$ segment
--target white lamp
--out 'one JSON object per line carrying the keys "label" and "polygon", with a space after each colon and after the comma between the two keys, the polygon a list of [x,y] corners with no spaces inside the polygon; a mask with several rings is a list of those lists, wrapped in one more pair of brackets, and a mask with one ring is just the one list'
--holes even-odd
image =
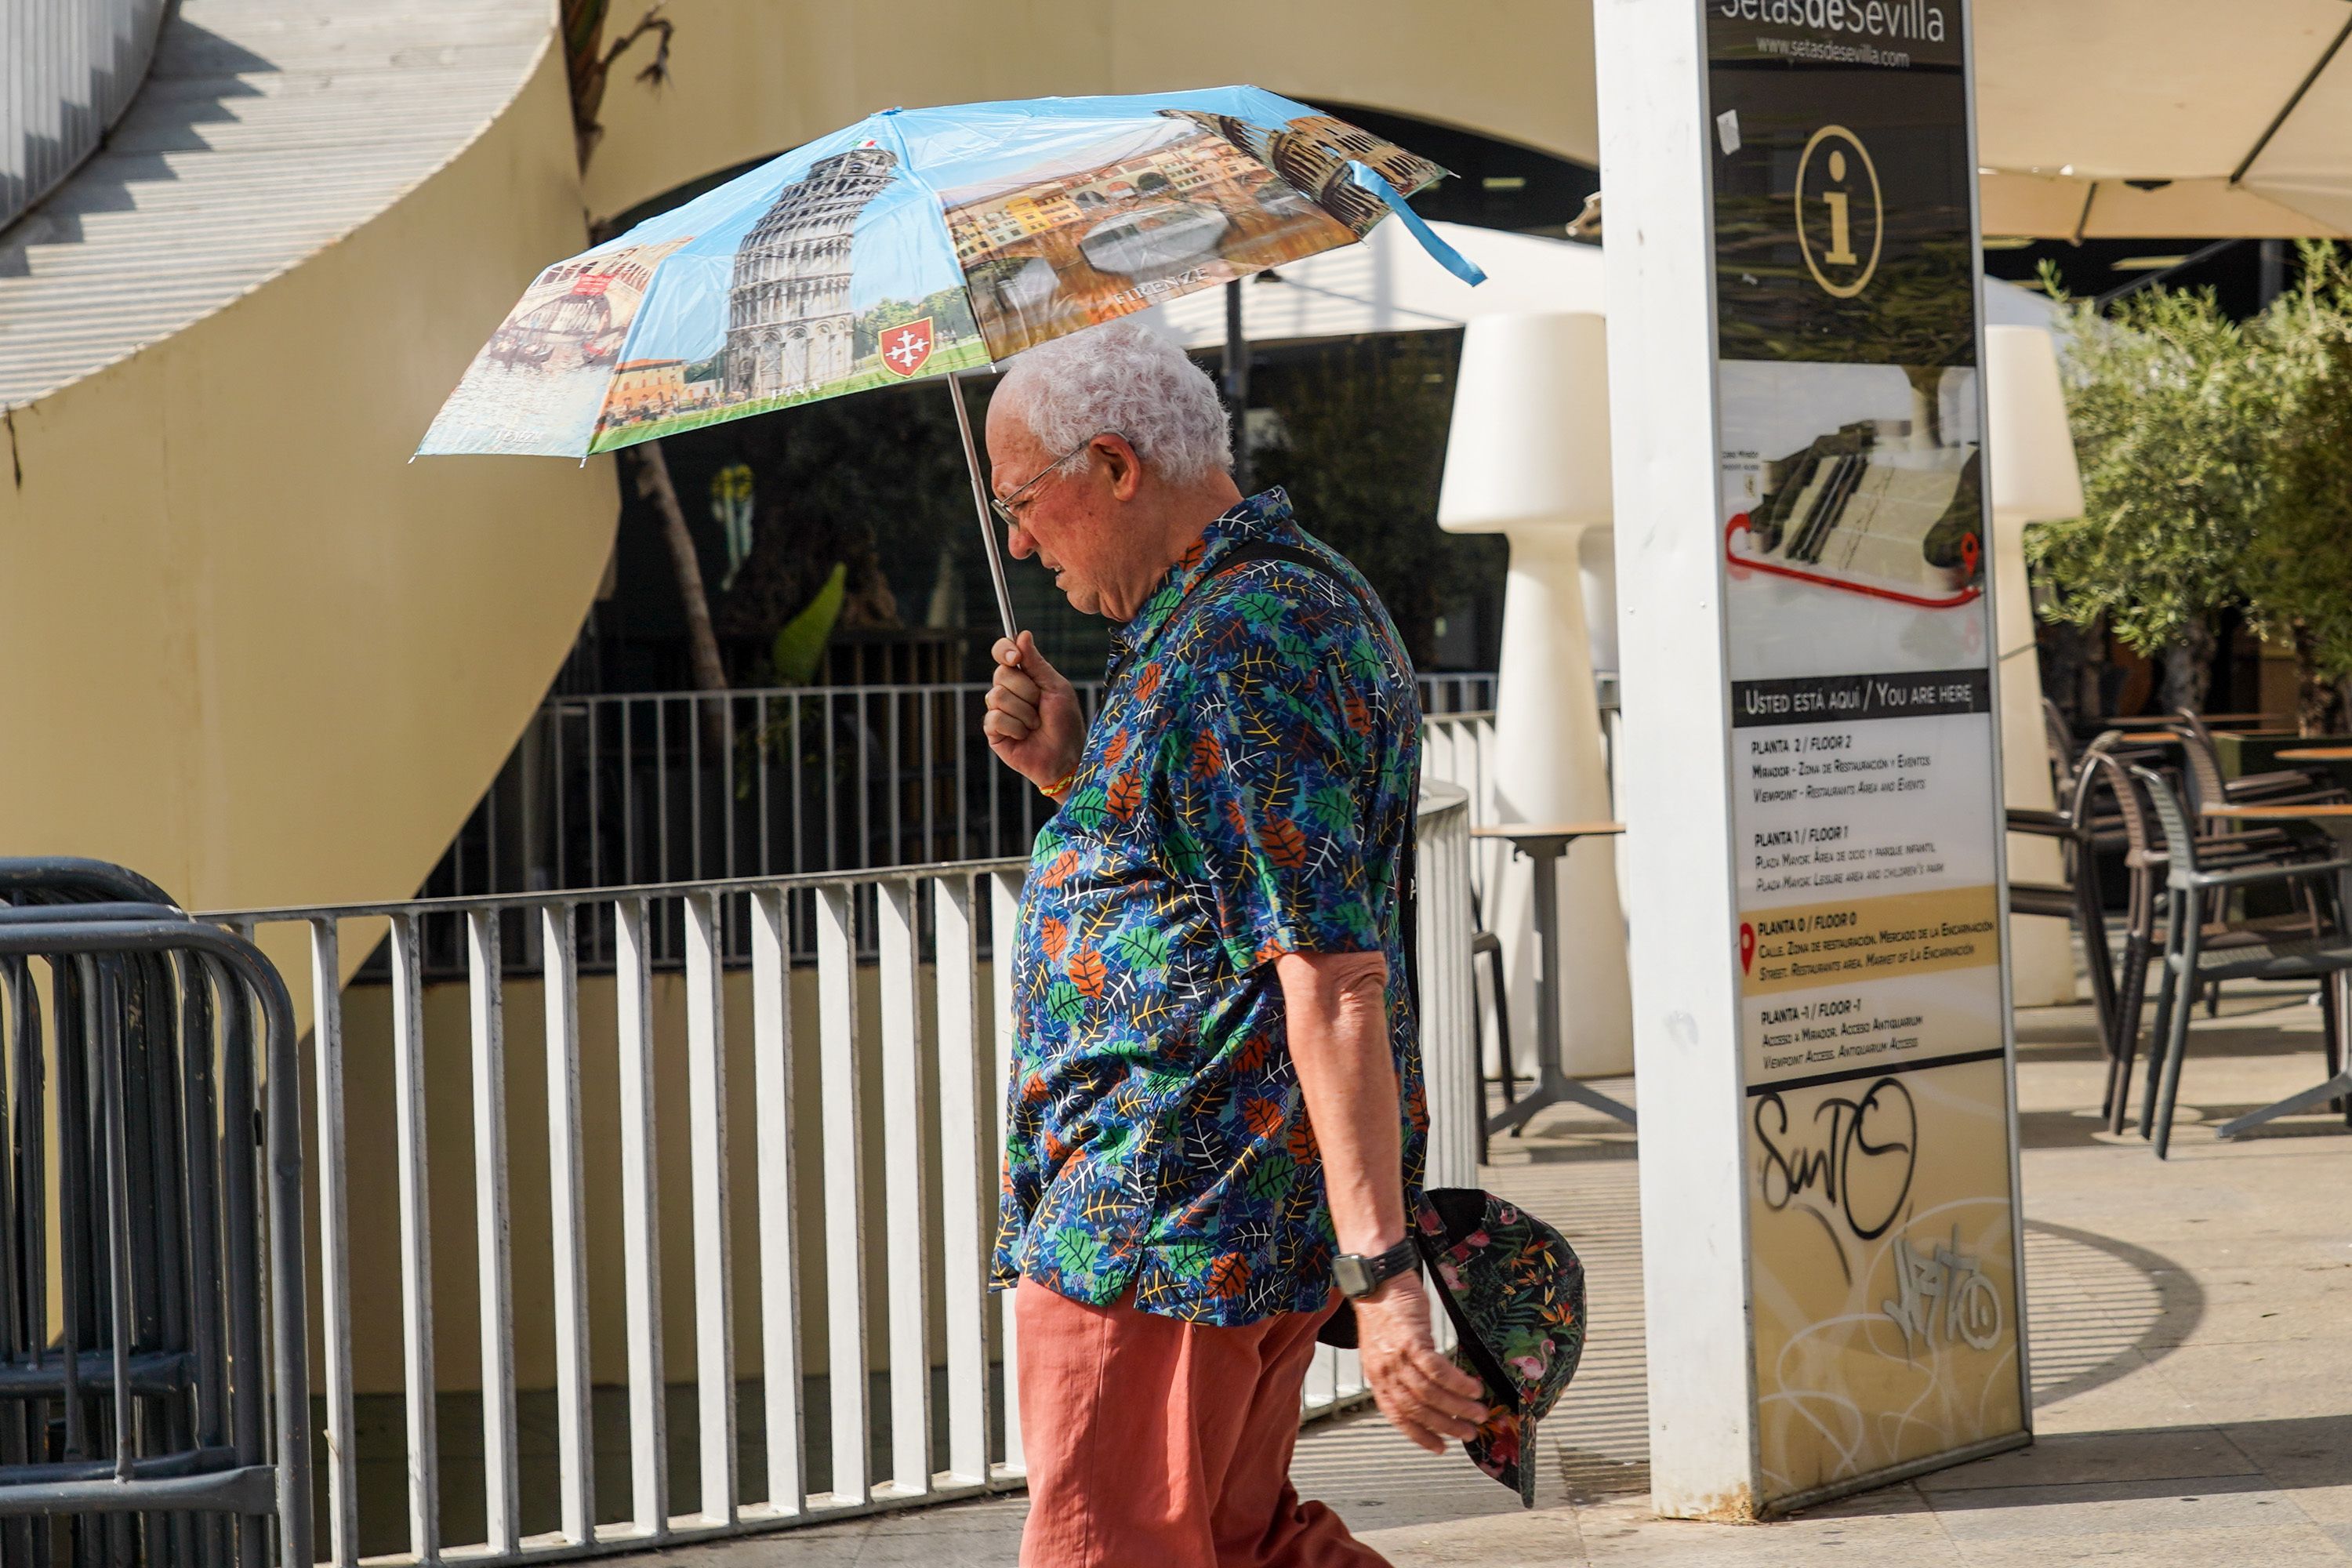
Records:
{"label": "white lamp", "polygon": [[[1992,543],[2005,801],[2009,806],[2049,811],[2054,804],[2044,731],[2030,585],[2021,546],[2026,523],[2079,517],[2084,505],[2052,336],[2038,327],[1990,326],[1986,338],[1988,450],[1994,534]],[[2065,921],[2050,916],[2011,916],[2012,995],[2020,1005],[2047,1005],[2075,1000],[2074,965]],[[2050,837],[2011,835],[2009,861],[2012,879],[2057,884],[2063,877],[2061,847]]]}
{"label": "white lamp", "polygon": [[[1511,544],[1502,632],[1494,774],[1497,820],[1546,825],[1607,820],[1612,813],[1581,565],[1587,536],[1612,521],[1604,320],[1597,313],[1481,317],[1465,327],[1438,520],[1451,532],[1502,532]],[[1631,1003],[1612,843],[1579,843],[1559,862],[1561,1063],[1570,1076],[1600,1076],[1632,1070]],[[1507,970],[1521,1071],[1533,1067],[1535,952],[1529,863],[1508,862],[1488,922],[1503,940]]]}

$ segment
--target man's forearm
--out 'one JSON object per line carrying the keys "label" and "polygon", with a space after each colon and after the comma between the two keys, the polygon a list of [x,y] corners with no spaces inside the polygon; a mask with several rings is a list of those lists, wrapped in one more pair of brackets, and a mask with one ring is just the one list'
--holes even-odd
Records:
{"label": "man's forearm", "polygon": [[1340,1250],[1369,1255],[1388,1249],[1405,1237],[1398,1096],[1386,1004],[1386,967],[1379,952],[1285,954],[1276,961],[1286,1007],[1288,1044],[1320,1155],[1328,1198]]}

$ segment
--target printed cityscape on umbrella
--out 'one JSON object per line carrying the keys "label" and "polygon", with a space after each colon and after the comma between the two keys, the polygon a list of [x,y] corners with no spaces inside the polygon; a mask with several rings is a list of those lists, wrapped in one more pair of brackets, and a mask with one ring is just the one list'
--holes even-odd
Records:
{"label": "printed cityscape on umbrella", "polygon": [[910,379],[986,367],[1039,342],[1360,238],[1391,207],[1349,171],[1358,162],[1408,195],[1444,172],[1374,134],[1269,92],[1240,87],[1139,98],[1070,99],[884,112],[788,154],[541,274],[483,347],[421,444],[421,453],[491,452],[584,456],[716,422]]}

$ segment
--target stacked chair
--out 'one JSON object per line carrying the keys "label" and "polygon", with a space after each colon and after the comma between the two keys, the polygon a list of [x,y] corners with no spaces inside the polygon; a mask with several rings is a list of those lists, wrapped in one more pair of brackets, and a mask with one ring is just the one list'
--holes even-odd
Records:
{"label": "stacked chair", "polygon": [[32,1568],[138,1563],[247,1568],[312,1563],[300,1175],[299,1079],[293,1015],[283,979],[249,942],[191,918],[150,881],[121,868],[84,859],[0,859],[0,1562]]}
{"label": "stacked chair", "polygon": [[[2169,779],[2148,767],[2129,769],[2137,799],[2152,812],[2164,837],[2165,948],[2137,1130],[2153,1140],[2158,1157],[2167,1157],[2191,1008],[2200,990],[2234,979],[2318,980],[2330,1071],[2340,1067],[2345,1036],[2341,976],[2352,971],[2352,936],[2346,930],[2346,889],[2352,861],[2296,837],[2200,834]],[[2264,885],[2287,889],[2300,907],[2294,913],[2258,918],[2229,915],[2229,907],[2240,894]],[[2119,1126],[2130,1069],[2131,1035],[2121,1035],[2109,1114]]]}

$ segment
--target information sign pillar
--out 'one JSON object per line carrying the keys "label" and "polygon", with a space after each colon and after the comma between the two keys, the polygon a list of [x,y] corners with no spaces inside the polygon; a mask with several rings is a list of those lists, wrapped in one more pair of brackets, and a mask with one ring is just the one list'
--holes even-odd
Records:
{"label": "information sign pillar", "polygon": [[1621,773],[1639,1091],[1654,1503],[1666,1515],[1740,1518],[1769,1514],[2028,1440],[2009,996],[2002,942],[2003,833],[1983,458],[1973,142],[1965,0],[1595,0],[1624,731]]}

